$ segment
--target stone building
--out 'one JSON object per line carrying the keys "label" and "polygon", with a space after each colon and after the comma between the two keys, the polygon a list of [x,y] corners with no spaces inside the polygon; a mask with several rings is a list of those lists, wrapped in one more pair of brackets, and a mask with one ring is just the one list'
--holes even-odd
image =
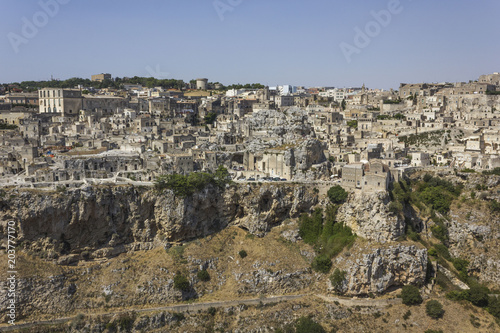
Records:
{"label": "stone building", "polygon": [[106,80],[110,80],[112,79],[111,74],[105,73],[100,73],[102,74],[91,75],[91,81],[93,81],[102,82]]}
{"label": "stone building", "polygon": [[366,192],[381,191],[387,191],[392,180],[391,172],[388,166],[379,160],[373,160],[366,163],[362,163],[348,164],[342,167],[342,179],[341,186],[349,190],[359,189]]}

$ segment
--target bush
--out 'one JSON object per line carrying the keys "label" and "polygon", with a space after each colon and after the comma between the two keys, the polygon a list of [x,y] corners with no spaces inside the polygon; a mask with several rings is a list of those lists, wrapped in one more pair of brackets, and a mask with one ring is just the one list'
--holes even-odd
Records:
{"label": "bush", "polygon": [[185,315],[182,313],[176,312],[175,311],[172,315],[174,321],[181,321],[185,319]]}
{"label": "bush", "polygon": [[418,183],[417,185],[415,198],[424,203],[428,207],[437,211],[443,214],[447,214],[450,208],[451,202],[460,195],[463,186],[459,185],[455,186],[450,182],[446,180],[426,174],[423,178],[423,181]]}
{"label": "bush", "polygon": [[403,319],[406,320],[408,320],[411,315],[411,311],[409,310],[403,315]]}
{"label": "bush", "polygon": [[347,121],[347,125],[352,128],[357,128],[358,126],[358,121],[356,120],[350,120],[352,121]]}
{"label": "bush", "polygon": [[326,209],[326,215],[323,219],[323,209],[317,208],[312,215],[304,214],[299,218],[299,234],[305,243],[313,245],[318,255],[312,263],[313,269],[326,273],[331,269],[331,259],[340,253],[345,247],[353,244],[355,240],[356,236],[350,228],[340,223],[336,223],[336,216],[339,205],[329,205]]}
{"label": "bush", "polygon": [[500,298],[496,297],[490,297],[488,304],[488,312],[498,319],[500,319]]}
{"label": "bush", "polygon": [[120,329],[120,331],[128,331],[132,328],[134,321],[134,317],[129,314],[123,314],[122,316],[121,314],[117,321],[117,324]]}
{"label": "bush", "polygon": [[314,259],[311,266],[314,270],[325,274],[329,272],[332,266],[331,258],[325,255],[319,255],[314,258]]}
{"label": "bush", "polygon": [[467,260],[459,258],[456,258],[452,260],[453,265],[457,271],[462,272],[464,272],[466,275],[467,273],[467,268],[469,264],[469,263]]}
{"label": "bush", "polygon": [[335,204],[339,204],[344,202],[347,198],[348,197],[348,193],[340,186],[338,185],[334,185],[336,186],[332,186],[328,191],[327,194],[331,202]]}
{"label": "bush", "polygon": [[496,201],[497,200],[492,200],[489,205],[490,212],[493,213],[499,213],[500,211],[500,202]]}
{"label": "bush", "polygon": [[246,257],[247,257],[247,252],[245,250],[241,250],[239,251],[239,255],[242,259]]}
{"label": "bush", "polygon": [[480,307],[484,307],[488,306],[489,296],[489,291],[486,287],[478,285],[472,285],[469,290],[467,300],[469,300],[472,304]]}
{"label": "bush", "polygon": [[434,319],[437,319],[442,317],[444,313],[444,310],[442,305],[439,301],[435,300],[431,300],[426,303],[426,314],[430,317]]}
{"label": "bush", "polygon": [[456,290],[452,290],[446,294],[446,298],[450,300],[455,301],[467,300],[469,296],[468,290],[460,291]]}
{"label": "bush", "polygon": [[162,191],[166,189],[172,190],[176,196],[183,197],[189,196],[198,191],[202,190],[210,184],[221,188],[230,182],[229,173],[225,167],[219,166],[214,174],[202,172],[193,172],[187,175],[175,174],[158,176],[155,182],[155,190]]}
{"label": "bush", "polygon": [[402,288],[401,296],[403,304],[408,305],[415,305],[423,303],[421,302],[423,301],[418,288],[412,285],[407,285]]}
{"label": "bush", "polygon": [[299,220],[299,234],[306,244],[313,244],[317,242],[319,236],[322,232],[323,224],[323,212],[321,208],[317,208],[311,216],[307,214],[302,214]]}
{"label": "bush", "polygon": [[309,317],[300,317],[295,323],[295,332],[298,333],[326,333],[325,329],[319,324],[313,320]]}
{"label": "bush", "polygon": [[437,257],[438,254],[435,248],[433,247],[431,247],[428,251],[428,255],[430,256]]}
{"label": "bush", "polygon": [[389,205],[388,207],[389,211],[395,214],[399,214],[399,213],[403,212],[403,206],[400,202],[396,201],[392,201]]}
{"label": "bush", "polygon": [[448,239],[448,232],[447,227],[442,223],[441,223],[431,226],[431,229],[433,236],[443,242],[447,241]]}
{"label": "bush", "polygon": [[434,247],[438,254],[446,260],[450,261],[451,260],[451,256],[448,249],[445,245],[441,244],[435,244]]}
{"label": "bush", "polygon": [[202,270],[197,273],[198,280],[205,282],[210,280],[210,276],[207,270]]}
{"label": "bush", "polygon": [[424,333],[444,333],[442,332],[444,331],[440,330],[426,329]]}
{"label": "bush", "polygon": [[188,291],[190,288],[190,284],[187,278],[179,272],[178,271],[174,277],[174,288],[181,291]]}
{"label": "bush", "polygon": [[345,271],[340,271],[337,267],[334,271],[334,273],[330,276],[330,280],[333,287],[336,291],[341,291],[341,288],[344,281],[346,277],[347,272]]}

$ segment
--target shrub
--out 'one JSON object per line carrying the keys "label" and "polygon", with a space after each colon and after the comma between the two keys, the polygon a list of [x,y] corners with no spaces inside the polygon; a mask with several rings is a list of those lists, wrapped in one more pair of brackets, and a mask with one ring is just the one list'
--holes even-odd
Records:
{"label": "shrub", "polygon": [[444,242],[448,240],[448,232],[447,227],[442,223],[441,223],[431,226],[431,230],[434,237],[435,237],[441,241]]}
{"label": "shrub", "polygon": [[401,296],[403,304],[408,305],[414,305],[421,304],[422,302],[422,298],[420,294],[420,292],[418,288],[412,285],[405,285],[407,286],[403,286],[401,294]]}
{"label": "shrub", "polygon": [[424,333],[444,333],[442,332],[444,331],[440,330],[426,329]]}
{"label": "shrub", "polygon": [[348,197],[348,193],[340,186],[338,185],[334,185],[336,186],[332,186],[328,191],[327,194],[331,202],[335,204],[339,204],[344,202],[347,198]]}
{"label": "shrub", "polygon": [[306,243],[313,245],[318,255],[313,261],[312,266],[314,270],[326,273],[331,269],[331,258],[339,254],[345,247],[353,244],[355,240],[356,236],[350,228],[341,223],[336,223],[336,216],[339,205],[329,205],[326,209],[326,215],[323,219],[323,209],[317,208],[312,215],[303,214],[299,221],[299,234]]}
{"label": "shrub", "polygon": [[117,327],[116,322],[109,322],[105,325],[105,329],[109,331],[110,332],[116,332]]}
{"label": "shrub", "polygon": [[188,291],[190,288],[190,284],[187,278],[179,272],[178,271],[174,277],[174,288],[181,291]]}
{"label": "shrub", "polygon": [[446,298],[450,300],[455,301],[467,300],[468,296],[469,298],[468,291],[469,290],[464,291],[452,290],[446,294]]}
{"label": "shrub", "polygon": [[467,268],[469,264],[469,263],[467,260],[459,258],[456,258],[452,260],[453,265],[457,271],[467,273]]}
{"label": "shrub", "polygon": [[197,274],[198,279],[201,281],[205,282],[210,280],[210,276],[206,269],[199,271]]}
{"label": "shrub", "polygon": [[212,316],[216,316],[215,315],[217,311],[218,310],[214,307],[209,307],[207,310],[208,314]]}
{"label": "shrub", "polygon": [[444,259],[449,261],[451,260],[451,256],[448,249],[445,245],[441,244],[435,244],[434,247],[438,254],[444,258]]}
{"label": "shrub", "polygon": [[426,303],[426,314],[430,317],[434,319],[437,319],[442,317],[444,313],[444,310],[442,305],[439,301],[435,300],[431,300]]}
{"label": "shrub", "polygon": [[389,205],[388,207],[389,211],[395,214],[398,214],[403,211],[403,206],[400,202],[396,201],[392,201]]}
{"label": "shrub", "polygon": [[205,188],[210,184],[221,188],[230,182],[229,173],[225,167],[219,166],[215,173],[213,174],[202,172],[193,172],[187,175],[175,174],[158,176],[155,182],[155,190],[162,191],[166,189],[172,190],[176,196],[183,197],[189,196],[196,192]]}
{"label": "shrub", "polygon": [[484,307],[488,306],[489,296],[489,291],[486,287],[478,285],[472,285],[469,290],[467,300],[468,300],[473,304],[480,307]]}
{"label": "shrub", "polygon": [[132,327],[134,320],[134,319],[131,315],[127,314],[120,315],[117,322],[120,331],[129,331]]}
{"label": "shrub", "polygon": [[299,234],[306,244],[313,244],[317,242],[319,236],[322,232],[323,222],[323,212],[321,208],[317,208],[311,216],[307,214],[302,214],[299,220]]}
{"label": "shrub", "polygon": [[329,257],[325,255],[319,255],[314,258],[314,259],[311,265],[314,270],[325,274],[329,272],[331,268],[332,264],[330,257]]}
{"label": "shrub", "polygon": [[498,319],[500,319],[500,298],[496,297],[490,297],[488,304],[488,312]]}
{"label": "shrub", "polygon": [[241,250],[239,251],[239,255],[242,259],[243,258],[247,257],[247,252],[245,250]]}
{"label": "shrub", "polygon": [[176,321],[181,321],[185,319],[185,315],[182,313],[176,312],[175,311],[172,315],[173,320]]}
{"label": "shrub", "polygon": [[341,288],[346,276],[347,272],[345,271],[340,271],[337,267],[334,271],[334,273],[330,276],[330,280],[333,287],[336,291],[341,291]]}
{"label": "shrub", "polygon": [[352,121],[347,121],[347,125],[352,128],[357,128],[358,124],[358,121],[356,120],[350,120]]}
{"label": "shrub", "polygon": [[435,257],[436,257],[438,253],[437,252],[435,248],[431,247],[428,251],[428,255]]}
{"label": "shrub", "polygon": [[421,238],[419,234],[416,232],[412,230],[411,230],[407,232],[407,238],[415,242],[420,241]]}
{"label": "shrub", "polygon": [[411,311],[409,310],[403,315],[403,319],[406,320],[408,320],[411,315]]}
{"label": "shrub", "polygon": [[481,326],[479,318],[478,318],[475,316],[471,314],[470,317],[470,321],[473,327],[478,328]]}
{"label": "shrub", "polygon": [[500,211],[500,202],[496,201],[497,200],[492,200],[489,205],[489,210],[490,208],[491,213],[499,213]]}
{"label": "shrub", "polygon": [[300,317],[295,323],[295,332],[298,333],[326,333],[325,329],[319,324],[313,320],[309,317]]}

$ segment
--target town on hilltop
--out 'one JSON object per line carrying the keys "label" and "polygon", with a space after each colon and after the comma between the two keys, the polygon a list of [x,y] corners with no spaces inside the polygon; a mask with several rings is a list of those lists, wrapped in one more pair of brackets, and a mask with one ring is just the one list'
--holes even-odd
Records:
{"label": "town on hilltop", "polygon": [[3,186],[73,188],[88,184],[148,184],[165,174],[187,174],[200,171],[213,173],[221,165],[228,169],[233,180],[243,182],[262,181],[327,182],[338,183],[346,189],[369,191],[387,190],[391,182],[402,177],[405,171],[416,168],[451,168],[461,170],[489,170],[500,167],[500,73],[492,73],[467,82],[400,84],[399,91],[362,88],[338,88],[328,87],[310,88],[287,85],[271,87],[254,84],[226,86],[200,78],[187,83],[171,80],[112,78],[110,74],[93,75],[86,83],[69,86],[73,80],[0,85],[1,179]]}

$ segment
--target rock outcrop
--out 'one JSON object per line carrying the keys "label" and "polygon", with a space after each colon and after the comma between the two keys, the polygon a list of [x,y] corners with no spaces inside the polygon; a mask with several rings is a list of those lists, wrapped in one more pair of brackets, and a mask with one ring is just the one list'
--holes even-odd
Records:
{"label": "rock outcrop", "polygon": [[336,267],[346,272],[346,278],[340,287],[340,291],[348,295],[365,295],[371,293],[381,293],[394,286],[400,286],[410,284],[424,284],[426,275],[428,258],[426,249],[417,247],[414,245],[405,245],[399,244],[395,246],[383,247],[377,247],[373,244],[368,244],[354,254],[350,253],[346,255],[338,257],[334,262]]}
{"label": "rock outcrop", "polygon": [[474,210],[452,212],[450,215],[451,218],[448,224],[448,232],[450,251],[453,257],[462,258],[469,261],[468,270],[470,275],[475,275],[481,282],[489,285],[494,288],[500,287],[500,244],[497,242],[500,237],[500,220],[498,216],[490,213],[489,209],[472,209]]}
{"label": "rock outcrop", "polygon": [[338,221],[350,227],[358,236],[381,243],[385,243],[389,241],[393,241],[404,235],[405,227],[404,220],[397,215],[389,211],[388,205],[390,201],[388,193],[384,192],[365,193],[359,192],[350,195],[347,202],[340,207],[337,216]]}
{"label": "rock outcrop", "polygon": [[0,227],[0,232],[6,233],[6,221],[15,220],[19,231],[18,239],[34,250],[43,250],[49,256],[73,254],[84,251],[91,252],[91,256],[98,257],[117,254],[132,249],[149,249],[170,242],[178,242],[206,236],[221,230],[231,224],[235,224],[259,236],[263,236],[273,226],[290,217],[295,217],[310,210],[317,202],[317,195],[307,187],[288,184],[265,184],[261,186],[254,185],[230,186],[223,190],[210,186],[188,197],[183,198],[177,197],[170,191],[159,193],[150,188],[126,186],[93,187],[89,186],[82,189],[68,190],[62,193],[45,193],[19,190],[8,192],[0,202],[2,208],[0,213],[3,223]]}

